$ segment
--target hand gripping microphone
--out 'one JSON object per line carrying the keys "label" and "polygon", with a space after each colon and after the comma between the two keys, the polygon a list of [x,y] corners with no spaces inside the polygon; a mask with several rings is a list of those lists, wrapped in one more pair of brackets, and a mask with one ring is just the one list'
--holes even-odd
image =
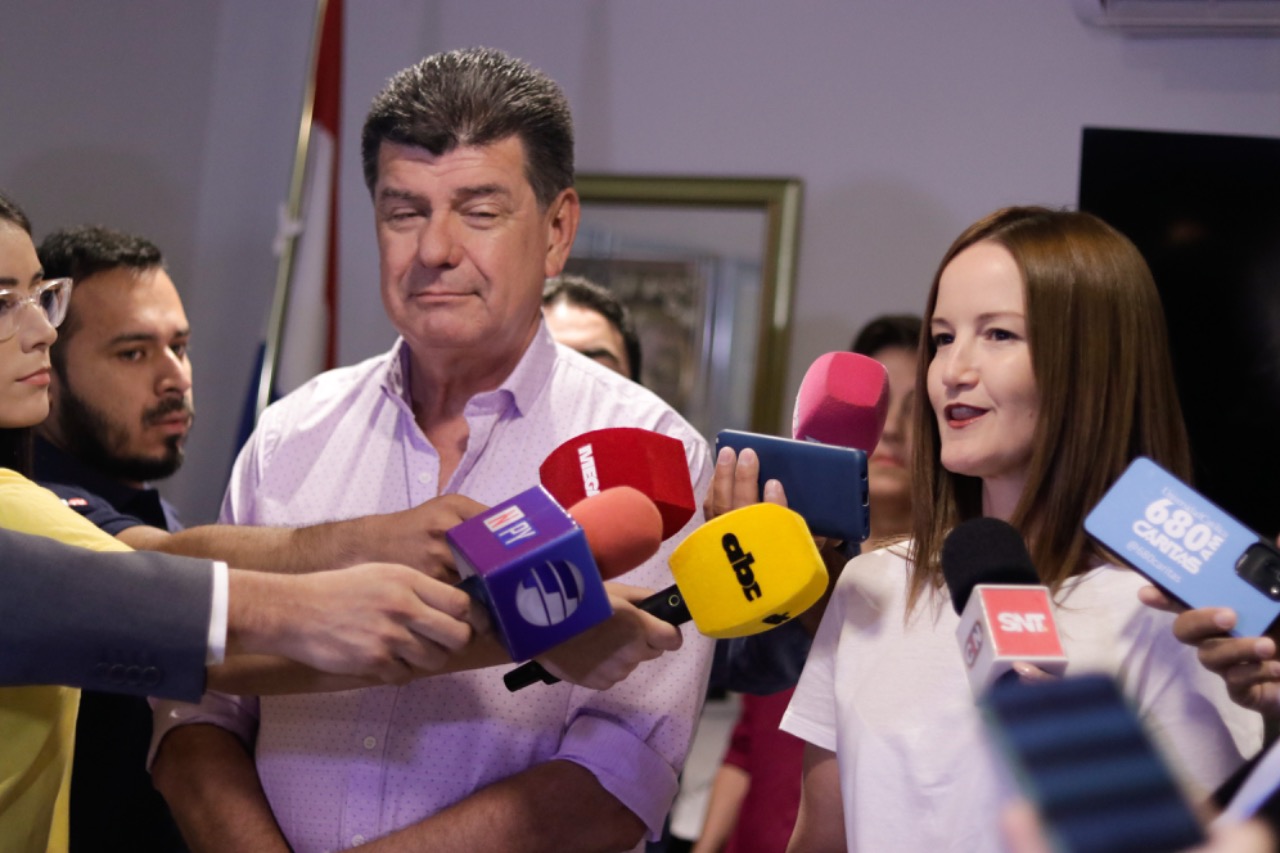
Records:
{"label": "hand gripping microphone", "polygon": [[793,418],[793,440],[730,430],[721,431],[717,437],[717,452],[726,445],[737,452],[750,447],[760,458],[760,483],[776,478],[784,487],[788,505],[805,519],[813,534],[855,543],[865,540],[870,532],[868,505],[866,458],[877,444],[887,415],[888,397],[887,370],[876,360],[854,353],[840,352],[826,354],[815,361],[802,381]]}
{"label": "hand gripping microphone", "polygon": [[657,505],[663,521],[662,538],[666,540],[683,528],[697,509],[683,443],[677,439],[648,430],[628,427],[595,430],[566,441],[550,453],[539,469],[541,485],[563,506],[572,507],[584,498],[614,486],[629,486],[638,490]]}
{"label": "hand gripping microphone", "polygon": [[1049,590],[1042,585],[1019,532],[1006,522],[993,518],[978,518],[961,523],[945,538],[940,565],[960,622],[956,632],[973,695],[980,696],[994,683],[1011,672],[1014,662],[1029,662],[1052,674],[1061,675],[1068,664],[1053,618]]}
{"label": "hand gripping microphone", "polygon": [[463,579],[461,586],[487,606],[497,635],[514,660],[526,660],[607,619],[613,613],[602,580],[628,571],[656,552],[660,543],[661,520],[654,504],[634,489],[610,489],[580,504],[568,514],[539,485],[449,529],[445,535]]}
{"label": "hand gripping microphone", "polygon": [[[805,522],[796,512],[774,504],[764,503],[737,509],[705,523],[686,538],[673,552],[669,564],[676,583],[639,603],[637,607],[675,626],[692,620],[702,634],[719,639],[747,636],[767,631],[791,620],[817,602],[828,585],[827,571]],[[554,683],[555,679],[534,662],[510,671],[504,679],[512,692],[539,681]]]}

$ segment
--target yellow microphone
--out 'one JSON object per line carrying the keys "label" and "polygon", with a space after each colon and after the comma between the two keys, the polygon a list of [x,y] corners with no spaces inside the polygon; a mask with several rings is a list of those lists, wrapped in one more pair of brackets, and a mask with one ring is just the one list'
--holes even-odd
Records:
{"label": "yellow microphone", "polygon": [[[804,519],[797,512],[768,502],[736,509],[707,522],[691,533],[673,552],[668,564],[677,583],[637,603],[637,607],[671,624],[680,625],[691,620],[705,636],[721,639],[747,636],[771,630],[793,619],[818,601],[829,584],[826,568]],[[507,673],[503,679],[512,693],[537,682],[551,684],[557,681],[533,660]]]}
{"label": "yellow microphone", "polygon": [[721,640],[764,632],[791,620],[817,602],[828,586],[827,570],[804,520],[797,512],[768,502],[736,509],[707,522],[687,537],[674,551],[669,562],[676,584],[646,600],[637,606],[675,625],[692,620],[702,634]]}

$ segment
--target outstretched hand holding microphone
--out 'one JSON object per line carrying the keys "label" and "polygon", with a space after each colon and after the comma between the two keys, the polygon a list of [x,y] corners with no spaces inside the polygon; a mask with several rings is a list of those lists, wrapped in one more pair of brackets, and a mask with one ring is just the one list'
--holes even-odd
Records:
{"label": "outstretched hand holding microphone", "polygon": [[[765,504],[744,507],[711,520],[690,534],[672,553],[669,564],[676,583],[638,603],[638,609],[676,626],[691,620],[702,634],[716,638],[744,637],[766,631],[786,623],[816,602],[827,588],[827,573],[803,518],[782,506]],[[666,478],[653,476],[653,472],[677,467],[661,463],[658,436],[625,435],[622,431],[599,431],[574,441],[563,453],[552,453],[565,477],[549,483],[544,465],[543,485],[572,499],[574,495],[564,491],[566,483],[581,489],[580,466],[588,472],[586,479],[593,485],[625,478],[650,492]],[[553,683],[557,679],[536,664],[527,664],[506,675],[507,687],[514,691],[538,682]],[[650,448],[643,463],[632,454],[599,452],[614,437],[633,449]],[[678,505],[684,517],[674,525],[664,516],[664,529],[675,532],[694,511],[689,496],[668,503]],[[683,456],[677,460],[683,471]]]}
{"label": "outstretched hand holding microphone", "polygon": [[[836,573],[870,533],[866,459],[878,442],[889,410],[888,377],[883,365],[870,357],[850,352],[832,352],[819,357],[806,372],[797,395],[790,439],[727,430],[720,432],[713,480],[703,508],[709,519],[762,501],[792,508],[803,518],[816,541],[825,567]],[[826,603],[804,613],[804,627],[813,634]]]}
{"label": "outstretched hand holding microphone", "polygon": [[658,508],[643,494],[630,487],[611,488],[585,499],[566,512],[541,486],[527,490],[452,528],[446,536],[463,580],[462,587],[485,606],[506,659],[519,661],[537,657],[556,675],[586,687],[605,689],[628,675],[639,663],[681,646],[680,631],[631,607],[630,602],[648,595],[649,591],[603,582],[632,570],[656,553],[661,541],[662,520]]}

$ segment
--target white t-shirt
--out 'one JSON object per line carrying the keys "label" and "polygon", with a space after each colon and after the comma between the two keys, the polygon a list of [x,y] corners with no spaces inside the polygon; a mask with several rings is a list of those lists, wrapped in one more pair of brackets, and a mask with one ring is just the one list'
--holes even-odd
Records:
{"label": "white t-shirt", "polygon": [[[840,577],[781,728],[837,755],[848,850],[981,851],[1002,849],[998,828],[999,811],[1012,792],[988,741],[967,680],[955,634],[959,620],[945,591],[925,597],[906,620],[905,613],[908,567],[904,544],[852,560]],[[1069,660],[1067,675],[1099,671],[1114,676],[1194,798],[1206,795],[1261,745],[1261,717],[1232,704],[1220,679],[1199,666],[1193,650],[1178,643],[1171,633],[1172,616],[1141,605],[1135,593],[1146,581],[1127,569],[1107,564],[1068,581],[1056,597],[1055,619]]]}

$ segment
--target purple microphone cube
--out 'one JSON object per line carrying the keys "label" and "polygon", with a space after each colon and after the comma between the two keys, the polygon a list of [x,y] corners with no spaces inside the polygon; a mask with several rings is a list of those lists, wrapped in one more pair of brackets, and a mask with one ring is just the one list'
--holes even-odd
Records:
{"label": "purple microphone cube", "polygon": [[612,612],[604,586],[582,530],[545,489],[537,485],[450,529],[445,536],[456,558],[458,571],[464,579],[474,576],[482,583],[495,629],[514,660],[523,662],[607,619]]}

